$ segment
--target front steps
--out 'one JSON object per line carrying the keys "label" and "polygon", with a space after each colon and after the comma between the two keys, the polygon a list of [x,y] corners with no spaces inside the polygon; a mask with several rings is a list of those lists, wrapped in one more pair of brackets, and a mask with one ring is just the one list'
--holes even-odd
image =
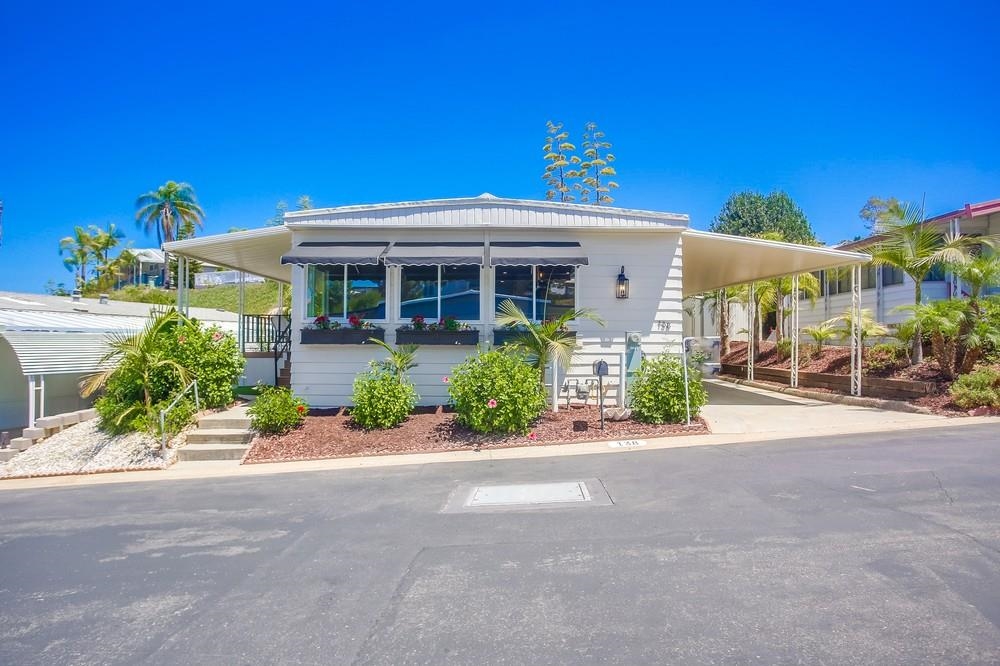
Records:
{"label": "front steps", "polygon": [[246,406],[238,406],[224,412],[206,415],[199,418],[197,428],[187,434],[186,445],[178,449],[178,461],[200,461],[241,460],[249,447],[253,434],[250,430],[250,420],[246,413]]}

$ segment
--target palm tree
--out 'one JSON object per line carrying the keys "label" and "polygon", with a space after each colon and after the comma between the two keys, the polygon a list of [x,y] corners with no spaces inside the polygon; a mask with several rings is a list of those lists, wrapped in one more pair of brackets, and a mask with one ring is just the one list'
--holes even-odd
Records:
{"label": "palm tree", "polygon": [[[860,334],[862,347],[867,338],[873,336],[885,336],[889,334],[889,329],[877,321],[870,309],[862,309],[860,319]],[[836,329],[841,338],[846,340],[851,338],[853,319],[853,312],[849,309],[844,313],[825,322],[833,326],[842,325]]]}
{"label": "palm tree", "polygon": [[835,322],[828,320],[820,323],[814,326],[808,326],[801,329],[804,333],[812,337],[816,344],[816,351],[818,356],[822,350],[824,343],[832,339],[838,335],[837,328]]}
{"label": "palm tree", "polygon": [[93,236],[80,226],[74,226],[74,235],[65,237],[59,241],[59,256],[65,255],[63,262],[67,269],[75,274],[76,288],[82,290],[87,281],[87,271],[91,262],[95,255]]}
{"label": "palm tree", "polygon": [[928,333],[931,343],[931,350],[942,374],[947,379],[952,379],[956,375],[971,371],[976,362],[981,356],[984,347],[1000,345],[1000,328],[987,318],[976,317],[967,302],[960,300],[941,300],[926,304],[902,306],[896,309],[913,313],[912,325]]}
{"label": "palm tree", "polygon": [[96,259],[100,262],[108,264],[110,251],[119,245],[121,240],[125,237],[124,231],[118,228],[116,224],[109,222],[106,231],[92,224],[89,228],[93,241],[93,248]]}
{"label": "palm tree", "polygon": [[[148,235],[155,228],[158,244],[175,240],[180,232],[186,237],[193,236],[195,227],[202,227],[205,213],[198,203],[193,188],[189,184],[169,181],[157,189],[142,195],[136,199],[136,221]],[[166,288],[170,287],[171,276],[168,269],[165,276]],[[169,264],[165,255],[165,264]]]}
{"label": "palm tree", "polygon": [[981,354],[982,345],[976,345],[979,340],[976,334],[977,324],[984,318],[980,300],[986,288],[1000,283],[1000,256],[993,254],[975,254],[965,263],[948,267],[969,289],[967,305],[969,316],[964,319],[960,326],[956,356],[959,362],[958,373],[970,372]]}
{"label": "palm tree", "polygon": [[142,330],[136,333],[116,332],[108,335],[107,344],[109,350],[103,357],[99,365],[105,369],[85,377],[80,382],[81,397],[88,397],[104,387],[112,376],[123,366],[138,373],[143,394],[142,400],[121,411],[116,417],[114,423],[119,426],[143,412],[150,417],[150,422],[155,422],[153,411],[153,378],[157,370],[165,369],[173,373],[184,386],[192,380],[189,371],[176,361],[166,357],[160,346],[160,336],[165,330],[189,320],[175,310],[168,310],[149,319]]}
{"label": "palm tree", "polygon": [[407,372],[418,365],[415,360],[419,346],[414,344],[401,344],[394,347],[377,338],[372,337],[367,340],[381,347],[388,352],[388,358],[377,361],[371,361],[372,365],[387,372],[401,382]]}
{"label": "palm tree", "polygon": [[563,368],[569,367],[576,347],[576,338],[568,329],[568,325],[572,320],[587,319],[604,326],[604,321],[589,309],[568,310],[556,319],[544,321],[540,323],[532,321],[514,302],[507,298],[500,305],[496,323],[500,326],[505,326],[519,329],[519,334],[511,338],[508,343],[512,348],[523,353],[528,361],[537,370],[540,384],[544,384],[545,368],[553,361]]}
{"label": "palm tree", "polygon": [[[967,263],[971,250],[984,240],[943,231],[933,224],[924,224],[922,210],[918,207],[910,205],[890,207],[878,228],[879,236],[875,244],[865,249],[872,259],[872,264],[877,267],[888,266],[898,268],[914,281],[914,306],[922,303],[922,282],[935,266],[945,264],[956,266]],[[915,364],[923,360],[921,328],[917,321],[913,344],[912,360]]]}

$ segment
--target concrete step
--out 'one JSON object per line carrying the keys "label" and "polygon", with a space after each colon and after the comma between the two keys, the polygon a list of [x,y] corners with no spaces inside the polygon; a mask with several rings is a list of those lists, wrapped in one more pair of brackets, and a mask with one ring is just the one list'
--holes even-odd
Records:
{"label": "concrete step", "polygon": [[248,444],[252,438],[252,433],[245,429],[235,428],[220,428],[203,430],[199,428],[188,433],[187,438],[188,445],[195,444]]}
{"label": "concrete step", "polygon": [[178,460],[183,461],[204,461],[227,460],[241,460],[248,448],[248,445],[232,444],[188,444],[178,449]]}
{"label": "concrete step", "polygon": [[239,429],[245,430],[250,428],[250,418],[245,416],[237,416],[228,415],[210,416],[201,417],[198,421],[198,430]]}

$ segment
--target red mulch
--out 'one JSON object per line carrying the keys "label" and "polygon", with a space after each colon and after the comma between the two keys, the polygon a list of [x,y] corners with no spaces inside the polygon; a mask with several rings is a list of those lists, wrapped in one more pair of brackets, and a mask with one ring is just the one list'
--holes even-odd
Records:
{"label": "red mulch", "polygon": [[615,422],[606,420],[604,432],[600,431],[600,416],[596,406],[561,408],[558,413],[545,412],[528,435],[497,436],[476,433],[455,422],[455,413],[445,408],[420,408],[399,426],[388,430],[365,431],[355,426],[343,409],[310,411],[302,427],[282,436],[257,436],[243,462],[252,463],[411,453],[547,445],[586,441],[595,441],[710,433],[707,425],[700,417],[689,427],[682,425],[649,425],[630,420]]}

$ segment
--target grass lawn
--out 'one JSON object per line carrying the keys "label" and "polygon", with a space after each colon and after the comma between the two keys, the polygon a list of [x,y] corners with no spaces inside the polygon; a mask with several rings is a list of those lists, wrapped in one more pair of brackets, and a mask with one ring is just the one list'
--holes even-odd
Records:
{"label": "grass lawn", "polygon": [[[190,307],[200,307],[237,312],[238,287],[234,285],[221,285],[190,290]],[[276,282],[267,281],[263,283],[246,284],[245,289],[245,314],[267,314],[276,306],[278,287]],[[175,292],[156,288],[129,286],[111,293],[111,299],[134,302],[157,303],[167,305],[175,303],[176,299]],[[286,288],[284,296],[286,307],[290,307],[290,288]]]}

